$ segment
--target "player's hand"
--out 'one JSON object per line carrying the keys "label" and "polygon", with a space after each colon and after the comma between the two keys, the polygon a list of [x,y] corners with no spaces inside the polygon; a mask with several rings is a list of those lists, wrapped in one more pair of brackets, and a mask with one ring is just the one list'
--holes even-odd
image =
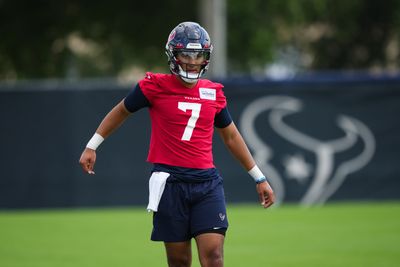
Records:
{"label": "player's hand", "polygon": [[259,198],[261,205],[265,208],[267,208],[271,206],[275,201],[275,197],[274,193],[272,189],[267,181],[261,183],[256,185],[256,189],[259,196]]}
{"label": "player's hand", "polygon": [[89,174],[93,175],[96,173],[93,171],[96,158],[96,151],[88,148],[84,148],[86,149],[83,151],[81,156],[79,162],[81,166],[84,171],[85,172]]}

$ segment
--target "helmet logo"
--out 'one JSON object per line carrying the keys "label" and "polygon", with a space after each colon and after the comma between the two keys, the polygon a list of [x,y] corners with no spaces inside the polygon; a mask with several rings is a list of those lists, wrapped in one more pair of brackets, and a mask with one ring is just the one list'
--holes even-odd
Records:
{"label": "helmet logo", "polygon": [[168,38],[168,42],[169,42],[174,39],[174,38],[176,34],[176,30],[173,30],[170,34]]}

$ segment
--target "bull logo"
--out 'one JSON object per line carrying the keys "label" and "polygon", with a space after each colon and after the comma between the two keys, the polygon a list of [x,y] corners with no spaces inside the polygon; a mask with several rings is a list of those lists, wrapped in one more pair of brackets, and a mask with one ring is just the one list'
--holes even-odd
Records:
{"label": "bull logo", "polygon": [[[240,129],[242,134],[253,153],[256,161],[259,166],[267,176],[276,194],[278,203],[283,201],[288,190],[286,185],[288,180],[294,179],[300,184],[307,183],[307,187],[300,193],[299,202],[306,206],[324,204],[338,189],[349,175],[363,168],[371,159],[375,150],[375,140],[372,133],[365,124],[355,118],[344,115],[336,115],[336,124],[341,136],[331,140],[320,140],[290,125],[284,121],[292,115],[299,113],[303,110],[303,103],[298,99],[287,96],[267,96],[258,99],[248,105],[244,110],[240,119]],[[291,155],[282,156],[280,151],[276,151],[268,140],[268,136],[263,137],[256,129],[256,119],[261,117],[262,113],[267,115],[264,120],[257,119],[257,122],[267,123],[279,138],[293,146]],[[355,155],[351,153],[351,158],[341,159],[338,155],[354,149],[360,147]],[[315,159],[313,165],[304,159],[303,153],[309,153]],[[283,166],[280,171],[273,162],[277,156],[281,156],[279,160]]]}

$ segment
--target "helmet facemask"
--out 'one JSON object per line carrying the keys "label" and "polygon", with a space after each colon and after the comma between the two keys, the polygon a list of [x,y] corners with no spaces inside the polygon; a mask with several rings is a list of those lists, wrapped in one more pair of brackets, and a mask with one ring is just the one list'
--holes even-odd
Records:
{"label": "helmet facemask", "polygon": [[[185,82],[190,83],[195,83],[199,78],[203,76],[206,71],[208,70],[209,64],[210,55],[211,53],[209,49],[174,49],[171,51],[167,49],[166,53],[169,59],[169,65],[172,73],[181,77]],[[178,58],[179,53],[184,58],[196,59],[202,56],[203,60],[200,64],[195,64],[184,62]],[[196,70],[193,71],[187,70],[196,65]]]}

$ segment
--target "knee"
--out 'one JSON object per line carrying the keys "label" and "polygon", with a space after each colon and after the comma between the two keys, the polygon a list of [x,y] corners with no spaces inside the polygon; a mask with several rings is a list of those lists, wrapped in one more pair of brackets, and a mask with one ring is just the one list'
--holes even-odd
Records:
{"label": "knee", "polygon": [[209,267],[218,266],[223,266],[223,251],[220,249],[213,249],[204,253],[201,256],[200,260],[202,264],[202,266],[211,266]]}
{"label": "knee", "polygon": [[168,266],[171,267],[190,267],[191,263],[191,258],[185,255],[179,255],[181,256],[168,257]]}

